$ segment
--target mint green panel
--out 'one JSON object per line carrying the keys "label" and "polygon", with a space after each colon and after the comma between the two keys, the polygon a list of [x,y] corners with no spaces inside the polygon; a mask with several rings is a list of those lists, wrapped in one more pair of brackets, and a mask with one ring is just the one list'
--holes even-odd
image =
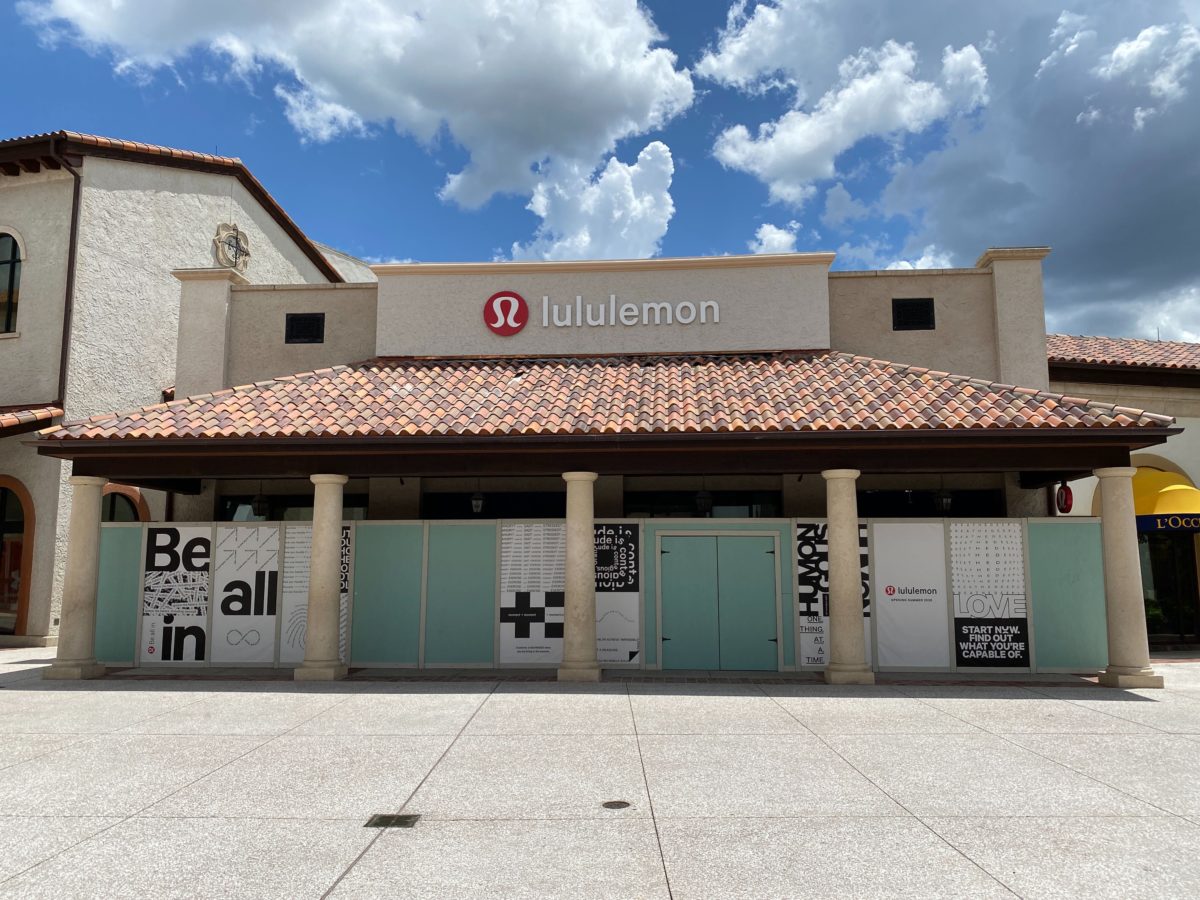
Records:
{"label": "mint green panel", "polygon": [[424,661],[426,665],[493,665],[496,611],[496,523],[483,524],[430,524],[429,529],[426,596],[426,623]]}
{"label": "mint green panel", "polygon": [[667,669],[690,669],[713,670],[720,668],[719,630],[718,620],[717,539],[712,536],[695,536],[679,537],[663,536],[660,553],[662,604],[662,668]]}
{"label": "mint green panel", "polygon": [[104,662],[133,662],[136,658],[138,600],[141,570],[142,526],[105,526],[101,528],[95,635],[95,653],[98,660]]}
{"label": "mint green panel", "polygon": [[416,665],[418,661],[420,630],[420,607],[423,554],[423,525],[359,522],[355,534],[351,662],[355,665]]}
{"label": "mint green panel", "polygon": [[1104,582],[1100,526],[1099,522],[1071,522],[1043,523],[1031,522],[1028,526],[1029,559],[1035,661],[1039,669],[1097,670],[1107,665],[1107,639]]}
{"label": "mint green panel", "polygon": [[772,537],[738,536],[724,536],[717,537],[720,653],[720,668],[724,670],[761,670],[776,671],[778,667],[778,629],[776,605],[776,570],[775,541]]}

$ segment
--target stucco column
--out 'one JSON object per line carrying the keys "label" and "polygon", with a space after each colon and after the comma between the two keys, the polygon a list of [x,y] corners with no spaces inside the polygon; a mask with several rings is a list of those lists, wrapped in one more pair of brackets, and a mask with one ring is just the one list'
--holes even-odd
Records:
{"label": "stucco column", "polygon": [[1109,664],[1099,677],[1100,683],[1107,686],[1125,688],[1162,688],[1164,679],[1150,667],[1143,590],[1132,486],[1132,479],[1137,470],[1133,466],[1095,469],[1101,492],[1101,517]]}
{"label": "stucco column", "polygon": [[856,486],[859,470],[836,469],[821,472],[826,484],[829,599],[829,661],[824,673],[825,681],[831,684],[874,684],[874,675],[866,661],[862,607],[862,591]]}
{"label": "stucco column", "polygon": [[594,504],[593,486],[598,474],[590,472],[566,472],[562,476],[566,484],[566,555],[563,660],[558,670],[558,681],[600,681],[596,644]]}
{"label": "stucco column", "polygon": [[304,663],[294,670],[294,680],[332,680],[344,677],[348,669],[339,660],[340,572],[343,506],[343,487],[348,481],[347,475],[317,474],[309,478],[315,486],[310,561],[307,625]]}
{"label": "stucco column", "polygon": [[95,659],[95,634],[102,492],[107,480],[101,477],[71,476],[72,499],[69,523],[67,557],[64,578],[56,659],[49,669],[43,670],[43,678],[71,680],[97,677],[104,674],[104,667]]}

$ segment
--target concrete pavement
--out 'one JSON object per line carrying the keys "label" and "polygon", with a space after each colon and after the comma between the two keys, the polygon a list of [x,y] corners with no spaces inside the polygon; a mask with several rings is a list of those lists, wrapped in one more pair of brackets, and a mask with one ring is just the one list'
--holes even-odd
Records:
{"label": "concrete pavement", "polygon": [[[1200,895],[1200,663],[1166,666],[1167,691],[1133,691],[1035,684],[1003,687],[904,684],[856,687],[798,684],[308,683],[120,680],[67,684],[36,679],[52,650],[0,650],[0,897],[849,897],[1190,897]],[[371,814],[402,812],[421,816],[413,828],[364,828]]]}

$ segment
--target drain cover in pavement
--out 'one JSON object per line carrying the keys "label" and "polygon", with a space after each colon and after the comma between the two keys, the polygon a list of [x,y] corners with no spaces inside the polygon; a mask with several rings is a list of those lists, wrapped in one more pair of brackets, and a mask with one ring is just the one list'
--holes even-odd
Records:
{"label": "drain cover in pavement", "polygon": [[385,828],[412,828],[421,816],[417,814],[377,814],[370,817],[364,827]]}
{"label": "drain cover in pavement", "polygon": [[623,809],[627,808],[631,805],[629,802],[621,800],[612,800],[610,801],[606,801],[601,804],[605,809]]}

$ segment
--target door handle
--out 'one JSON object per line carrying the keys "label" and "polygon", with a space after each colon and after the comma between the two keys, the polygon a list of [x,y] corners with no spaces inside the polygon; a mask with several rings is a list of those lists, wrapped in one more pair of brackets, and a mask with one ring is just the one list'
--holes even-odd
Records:
{"label": "door handle", "polygon": [[661,637],[661,641],[663,642],[667,642],[671,640],[669,637]]}
{"label": "door handle", "polygon": [[773,639],[768,639],[769,642],[778,643],[778,638],[771,638]]}

